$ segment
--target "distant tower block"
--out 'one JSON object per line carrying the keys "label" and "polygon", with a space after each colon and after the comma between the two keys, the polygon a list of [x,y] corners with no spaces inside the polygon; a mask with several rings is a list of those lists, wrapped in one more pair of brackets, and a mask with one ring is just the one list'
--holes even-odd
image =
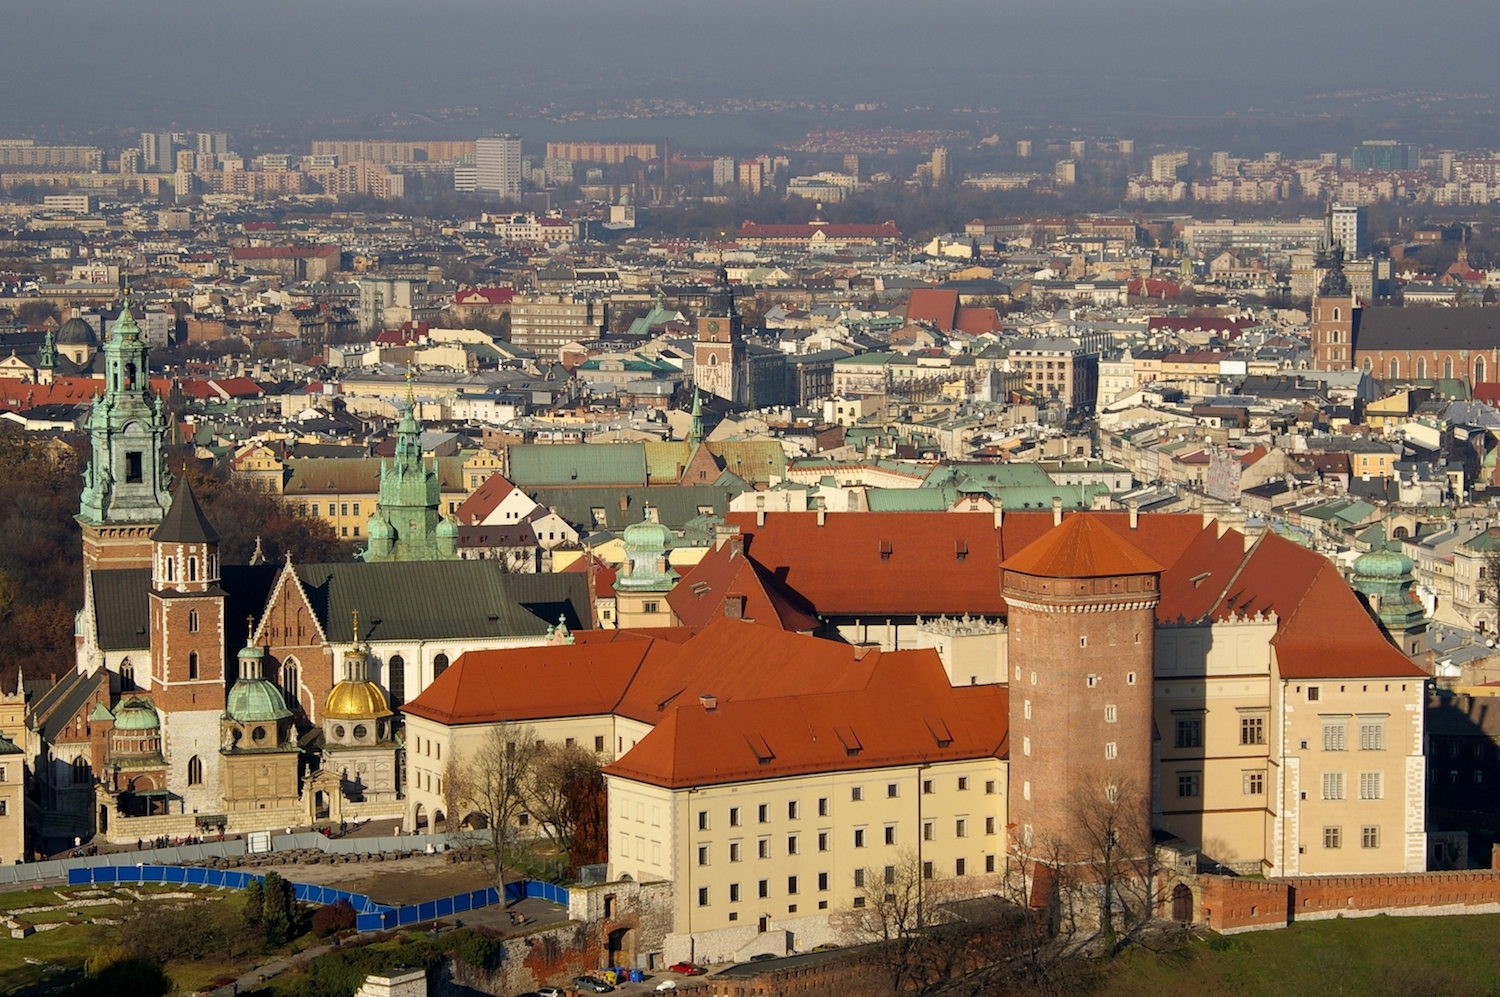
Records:
{"label": "distant tower block", "polygon": [[1142,828],[1149,826],[1152,777],[1154,627],[1161,565],[1094,515],[1075,513],[1004,563],[1003,591],[1009,609],[1011,846],[1016,853],[1041,861],[1089,860],[1089,849],[1082,839],[1083,812],[1107,807],[1114,801],[1136,812]]}
{"label": "distant tower block", "polygon": [[1033,150],[1033,144],[1031,140],[1018,140],[1016,143],[1016,154],[1018,158],[1031,158]]}

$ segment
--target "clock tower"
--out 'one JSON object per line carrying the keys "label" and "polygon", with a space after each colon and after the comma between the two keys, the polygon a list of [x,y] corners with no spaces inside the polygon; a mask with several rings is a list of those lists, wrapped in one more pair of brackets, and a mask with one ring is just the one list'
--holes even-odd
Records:
{"label": "clock tower", "polygon": [[728,281],[727,271],[721,266],[705,307],[697,318],[697,338],[694,354],[694,383],[701,390],[735,402],[745,400],[746,364],[740,317],[735,309],[733,293]]}

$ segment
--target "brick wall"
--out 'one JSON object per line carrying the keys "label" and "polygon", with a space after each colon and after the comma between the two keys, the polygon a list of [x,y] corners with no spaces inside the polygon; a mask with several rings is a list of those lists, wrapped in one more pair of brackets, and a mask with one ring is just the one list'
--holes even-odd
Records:
{"label": "brick wall", "polygon": [[1203,876],[1201,918],[1211,929],[1224,933],[1282,927],[1291,921],[1383,914],[1417,916],[1500,912],[1500,871],[1482,870],[1360,876],[1300,877],[1272,880],[1257,880]]}

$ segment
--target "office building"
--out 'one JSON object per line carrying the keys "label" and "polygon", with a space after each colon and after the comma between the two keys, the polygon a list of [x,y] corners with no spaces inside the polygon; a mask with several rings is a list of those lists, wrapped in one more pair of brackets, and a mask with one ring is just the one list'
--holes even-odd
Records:
{"label": "office building", "polygon": [[522,171],[520,138],[512,135],[480,137],[475,144],[476,189],[482,192],[495,193],[503,197],[518,197],[520,193]]}
{"label": "office building", "polygon": [[1333,244],[1342,247],[1346,259],[1363,258],[1369,254],[1368,209],[1364,206],[1333,204],[1329,209],[1332,240]]}

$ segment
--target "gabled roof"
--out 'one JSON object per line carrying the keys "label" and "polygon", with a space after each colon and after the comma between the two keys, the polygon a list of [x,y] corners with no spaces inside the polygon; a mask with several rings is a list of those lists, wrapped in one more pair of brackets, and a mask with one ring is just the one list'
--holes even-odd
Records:
{"label": "gabled roof", "polygon": [[454,518],[461,524],[472,524],[483,523],[515,488],[516,486],[499,473],[493,473],[466,499],[455,509]]}
{"label": "gabled roof", "polygon": [[637,444],[560,444],[541,446],[514,446],[509,449],[509,477],[516,485],[528,489],[535,486],[629,485],[643,486],[647,483],[646,462],[643,448]]}
{"label": "gabled roof", "polygon": [[1004,570],[1035,576],[1054,578],[1088,578],[1162,572],[1162,566],[1092,516],[1084,514],[1064,517],[1062,523],[1003,563]]}
{"label": "gabled roof", "polygon": [[927,321],[933,323],[939,331],[948,332],[954,328],[958,316],[959,291],[935,287],[913,289],[910,293],[906,316],[906,322]]}
{"label": "gabled roof", "polygon": [[744,599],[743,618],[763,625],[808,634],[819,627],[819,621],[799,599],[782,589],[771,574],[744,555],[741,543],[732,540],[712,550],[680,580],[668,596],[668,603],[683,625],[698,631],[714,620],[725,617],[727,597],[736,596]]}

